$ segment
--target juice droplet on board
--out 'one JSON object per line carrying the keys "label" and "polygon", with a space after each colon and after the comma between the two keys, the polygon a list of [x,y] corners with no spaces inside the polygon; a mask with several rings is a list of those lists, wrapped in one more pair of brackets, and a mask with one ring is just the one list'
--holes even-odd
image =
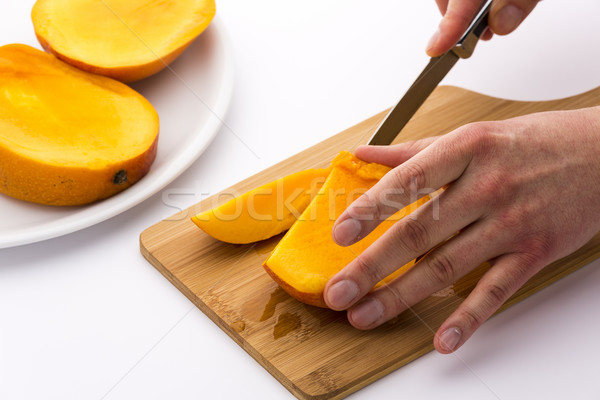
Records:
{"label": "juice droplet on board", "polygon": [[277,321],[274,327],[273,332],[273,336],[275,340],[279,339],[289,334],[301,326],[301,320],[298,315],[287,312],[280,314]]}

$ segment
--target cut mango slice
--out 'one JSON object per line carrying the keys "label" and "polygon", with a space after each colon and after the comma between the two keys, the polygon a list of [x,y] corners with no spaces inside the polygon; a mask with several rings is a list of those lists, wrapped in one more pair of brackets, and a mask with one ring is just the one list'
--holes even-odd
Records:
{"label": "cut mango slice", "polygon": [[238,197],[233,198],[222,205],[204,212],[192,217],[192,221],[206,233],[219,240],[230,243],[241,244],[254,242],[270,238],[288,229],[296,220],[308,205],[323,184],[330,170],[326,169],[309,169],[289,175],[250,191]]}
{"label": "cut mango slice", "polygon": [[209,25],[215,14],[215,0],[169,0],[165,1],[147,0],[37,0],[32,11],[32,19],[36,35],[44,48],[66,62],[84,70],[103,75],[125,82],[135,81],[156,73],[164,68],[179,56]]}
{"label": "cut mango slice", "polygon": [[[304,303],[321,307],[326,307],[323,297],[324,288],[329,279],[357,257],[393,224],[413,211],[430,198],[425,197],[399,211],[382,223],[370,234],[355,244],[348,247],[339,246],[332,240],[332,229],[335,221],[352,202],[376,183],[390,168],[382,165],[361,161],[349,153],[345,153],[334,165],[325,183],[310,204],[282,239],[264,264],[265,270],[279,285],[293,297]],[[400,275],[413,265],[413,260],[383,280],[388,281]]]}
{"label": "cut mango slice", "polygon": [[84,72],[66,64],[53,56],[28,46],[16,44],[0,47],[0,192],[19,199],[50,205],[78,205],[93,202],[113,195],[127,188],[143,177],[148,171],[156,155],[159,126],[158,115],[150,103],[139,94],[124,84],[111,79]]}

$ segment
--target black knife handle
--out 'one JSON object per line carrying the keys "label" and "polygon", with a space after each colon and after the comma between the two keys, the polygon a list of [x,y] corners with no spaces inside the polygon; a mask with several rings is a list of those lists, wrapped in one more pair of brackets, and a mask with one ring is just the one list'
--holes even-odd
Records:
{"label": "black knife handle", "polygon": [[479,39],[488,26],[488,17],[492,2],[492,0],[487,0],[483,5],[479,12],[473,20],[461,38],[457,43],[450,51],[451,51],[461,58],[469,58],[472,54]]}

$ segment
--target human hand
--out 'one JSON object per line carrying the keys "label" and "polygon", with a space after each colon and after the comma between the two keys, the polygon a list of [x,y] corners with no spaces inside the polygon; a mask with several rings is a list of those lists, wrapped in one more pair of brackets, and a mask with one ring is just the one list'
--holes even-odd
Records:
{"label": "human hand", "polygon": [[[335,223],[332,234],[338,244],[347,246],[365,236],[386,217],[415,200],[414,194],[429,192],[447,186],[441,194],[398,222],[351,263],[328,282],[324,296],[326,304],[334,310],[347,310],[349,322],[358,329],[369,329],[384,323],[435,292],[449,286],[482,263],[489,261],[491,266],[470,294],[440,327],[435,336],[434,345],[439,352],[449,353],[460,347],[474,332],[491,315],[534,274],[550,263],[577,250],[600,231],[600,106],[581,110],[538,113],[499,122],[482,122],[466,125],[444,136],[391,146],[364,146],[356,149],[356,155],[366,161],[383,163],[395,167],[364,195],[351,204]],[[375,284],[404,264],[430,251],[414,267],[388,284],[371,291]]]}
{"label": "human hand", "polygon": [[[436,0],[439,9],[443,16],[439,26],[427,45],[427,54],[432,57],[441,55],[454,46],[471,22],[482,4],[482,0]],[[491,38],[493,34],[504,35],[513,32],[529,14],[540,0],[493,0],[488,19],[488,28],[481,38],[487,40]]]}

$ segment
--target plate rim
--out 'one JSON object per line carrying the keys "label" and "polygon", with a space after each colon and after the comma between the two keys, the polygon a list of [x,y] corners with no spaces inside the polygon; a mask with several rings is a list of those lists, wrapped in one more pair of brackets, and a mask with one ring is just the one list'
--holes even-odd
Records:
{"label": "plate rim", "polygon": [[79,214],[82,210],[78,208],[76,212],[58,220],[49,222],[20,231],[14,232],[0,230],[0,249],[15,247],[39,242],[69,234],[92,226],[112,218],[140,204],[157,193],[177,178],[193,164],[212,142],[224,124],[224,119],[230,107],[234,84],[234,66],[232,45],[220,18],[216,15],[208,29],[214,30],[217,43],[223,53],[223,77],[220,88],[215,101],[210,108],[210,117],[194,133],[194,138],[190,141],[190,145],[170,164],[153,177],[152,183],[148,184],[140,191],[128,196],[127,190],[99,202],[84,206],[86,212],[83,216]]}

